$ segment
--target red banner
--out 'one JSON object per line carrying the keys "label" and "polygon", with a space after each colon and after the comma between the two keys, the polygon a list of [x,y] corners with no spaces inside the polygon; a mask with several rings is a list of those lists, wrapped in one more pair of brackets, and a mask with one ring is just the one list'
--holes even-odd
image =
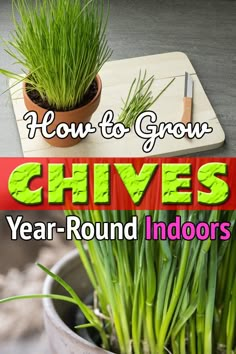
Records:
{"label": "red banner", "polygon": [[232,210],[236,209],[236,158],[98,158],[94,159],[85,158],[0,158],[1,177],[0,182],[0,210],[46,209],[145,209],[149,210],[168,209],[219,209]]}

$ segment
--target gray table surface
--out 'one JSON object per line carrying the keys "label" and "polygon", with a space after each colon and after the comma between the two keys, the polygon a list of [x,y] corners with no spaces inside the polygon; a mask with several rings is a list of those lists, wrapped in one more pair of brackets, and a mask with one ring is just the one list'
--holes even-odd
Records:
{"label": "gray table surface", "polygon": [[[236,45],[236,0],[201,0],[195,1],[185,0],[111,0],[111,10],[108,34],[110,44],[114,51],[111,60],[175,51],[183,51],[188,55],[194,66],[226,133],[226,143],[222,148],[199,155],[218,156],[236,156]],[[22,156],[22,151],[9,93],[0,96],[0,156]],[[8,38],[9,33],[12,29],[11,12],[11,0],[0,0],[0,33],[3,38]],[[12,69],[12,61],[0,45],[0,67],[7,69]],[[6,77],[0,76],[0,91],[3,92],[7,87],[8,83]]]}
{"label": "gray table surface", "polygon": [[[144,0],[111,0],[111,9],[108,36],[110,44],[114,51],[111,60],[176,51],[182,51],[188,55],[194,66],[226,133],[226,142],[224,146],[216,150],[199,154],[203,156],[236,156],[236,45],[236,0],[230,0]],[[20,141],[14,116],[9,93],[0,96],[0,156],[22,156]],[[40,342],[35,338],[27,338],[17,342],[0,344],[0,354],[31,354],[34,347],[34,353],[44,354],[48,352],[46,342]],[[7,39],[12,28],[11,15],[11,0],[0,0],[0,35]],[[12,61],[0,45],[0,67],[7,69],[12,69]],[[0,93],[9,87],[6,77],[0,76]]]}

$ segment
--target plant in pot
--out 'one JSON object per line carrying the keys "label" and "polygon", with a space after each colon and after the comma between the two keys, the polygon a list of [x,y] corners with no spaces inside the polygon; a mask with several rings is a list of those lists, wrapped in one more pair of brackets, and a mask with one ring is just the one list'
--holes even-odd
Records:
{"label": "plant in pot", "polygon": [[[6,50],[16,63],[22,65],[24,77],[8,71],[1,69],[1,73],[20,82],[23,81],[23,94],[26,107],[29,111],[35,111],[38,116],[38,122],[41,123],[46,112],[50,110],[55,112],[54,120],[47,129],[51,134],[59,124],[66,123],[69,127],[73,122],[77,127],[80,122],[84,124],[89,121],[93,113],[99,105],[102,85],[98,72],[111,55],[111,51],[108,46],[106,36],[106,29],[108,16],[103,3],[96,0],[85,1],[79,0],[45,0],[39,1],[13,0],[13,17],[15,29],[11,36],[10,40],[5,42]],[[79,138],[75,139],[70,134],[62,139],[56,136],[47,139],[48,143],[55,146],[70,146],[80,142]]]}
{"label": "plant in pot", "polygon": [[[70,255],[61,261],[51,271],[39,265],[49,276],[46,281],[44,294],[34,295],[34,297],[44,297],[45,321],[53,353],[68,354],[73,352],[93,354],[110,352],[118,354],[162,354],[166,353],[179,354],[236,354],[236,266],[235,262],[236,240],[233,236],[226,241],[220,239],[221,231],[215,231],[216,239],[201,241],[195,237],[190,241],[182,238],[172,242],[167,238],[160,240],[146,240],[146,217],[151,218],[153,222],[161,222],[162,226],[158,232],[159,236],[163,231],[163,227],[175,221],[177,216],[181,218],[181,227],[187,221],[190,229],[200,224],[205,225],[205,230],[215,223],[231,222],[230,231],[234,236],[236,211],[207,211],[75,211],[66,213],[80,218],[81,223],[89,222],[96,227],[96,237],[86,243],[75,238],[75,242],[78,252]],[[122,234],[122,225],[133,221],[133,216],[137,216],[137,240],[119,239]],[[87,305],[81,300],[93,293],[93,301],[89,300]],[[0,302],[31,297],[30,295],[5,299]],[[91,233],[91,227],[87,226],[87,234]],[[76,309],[80,309],[80,315],[76,315]]]}

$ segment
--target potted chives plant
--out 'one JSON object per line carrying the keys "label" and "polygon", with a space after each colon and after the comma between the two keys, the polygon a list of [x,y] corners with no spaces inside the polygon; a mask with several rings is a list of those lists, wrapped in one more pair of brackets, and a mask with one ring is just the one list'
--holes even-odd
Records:
{"label": "potted chives plant", "polygon": [[[131,220],[134,215],[138,216],[138,240],[102,240],[93,239],[87,243],[75,240],[77,250],[61,261],[51,271],[39,265],[48,275],[44,289],[44,294],[8,298],[0,302],[4,302],[19,298],[38,297],[44,298],[45,322],[49,337],[52,353],[68,354],[74,352],[90,354],[97,353],[136,354],[162,354],[166,353],[179,354],[236,354],[236,273],[235,254],[236,250],[235,227],[236,212],[214,211],[83,211],[66,212],[80,217],[81,222],[101,223],[122,221],[123,225]],[[202,241],[195,238],[190,242],[186,240],[172,241],[145,240],[145,218],[148,214],[155,221],[161,221],[168,224],[180,215],[182,223],[189,221],[196,226],[200,221],[209,224],[213,222],[230,222],[232,237],[226,242],[219,239]],[[92,297],[86,305],[82,300],[92,293]]]}
{"label": "potted chives plant", "polygon": [[[102,86],[98,72],[111,55],[111,51],[108,46],[106,36],[106,30],[108,15],[104,8],[103,2],[99,4],[97,0],[56,0],[45,0],[33,2],[25,0],[13,0],[13,15],[15,30],[9,41],[5,42],[7,51],[23,69],[24,74],[23,83],[23,93],[25,105],[28,110],[38,112],[38,122],[41,122],[46,112],[50,110],[55,112],[55,118],[47,131],[52,132],[61,123],[65,123],[69,126],[73,123],[77,124],[88,122],[99,104]],[[73,139],[70,134],[62,139],[56,136],[47,140],[51,145],[60,146],[70,146],[78,143],[80,139]],[[22,82],[22,76],[2,69],[1,73]],[[20,18],[16,20],[16,14]]]}

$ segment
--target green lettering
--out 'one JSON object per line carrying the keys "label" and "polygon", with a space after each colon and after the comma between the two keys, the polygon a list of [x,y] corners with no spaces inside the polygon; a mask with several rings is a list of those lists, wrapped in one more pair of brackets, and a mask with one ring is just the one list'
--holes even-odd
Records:
{"label": "green lettering", "polygon": [[38,188],[38,189],[33,191],[29,189],[29,184],[31,180],[35,177],[40,177],[42,174],[42,167],[40,163],[25,163],[25,164],[18,166],[11,174],[9,178],[8,184],[8,188],[11,195],[15,200],[23,204],[28,205],[37,205],[42,203],[42,187]]}
{"label": "green lettering", "polygon": [[65,190],[72,189],[72,200],[73,204],[84,204],[88,202],[88,164],[72,164],[72,177],[64,177],[64,164],[49,164],[48,167],[49,174],[48,179],[48,198],[49,204],[63,204],[65,195],[64,194]]}
{"label": "green lettering", "polygon": [[116,169],[128,192],[134,204],[137,205],[140,203],[143,197],[148,186],[155,171],[158,166],[158,164],[145,164],[143,165],[139,174],[137,174],[132,164],[126,163],[128,164],[115,164]]}
{"label": "green lettering", "polygon": [[97,204],[108,204],[110,201],[110,165],[108,164],[94,164],[94,203]]}
{"label": "green lettering", "polygon": [[221,204],[226,201],[229,196],[229,187],[227,183],[223,180],[217,177],[217,174],[225,176],[227,175],[227,164],[223,163],[209,163],[200,167],[198,174],[198,179],[201,184],[205,187],[209,188],[211,192],[198,191],[198,202],[202,204],[213,205]]}
{"label": "green lettering", "polygon": [[179,175],[191,175],[191,164],[187,163],[183,164],[162,164],[162,200],[163,204],[190,204],[192,201],[192,192],[180,192],[179,189],[187,188],[191,188],[191,178],[178,178]]}

